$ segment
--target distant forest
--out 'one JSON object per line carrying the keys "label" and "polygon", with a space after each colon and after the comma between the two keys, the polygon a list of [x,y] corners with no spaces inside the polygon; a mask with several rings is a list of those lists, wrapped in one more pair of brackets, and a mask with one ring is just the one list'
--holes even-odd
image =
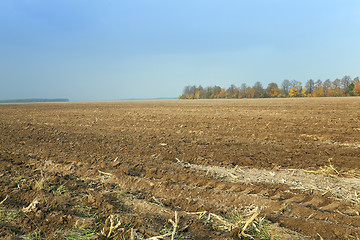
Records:
{"label": "distant forest", "polygon": [[328,79],[324,81],[320,80],[315,81],[311,79],[306,82],[304,86],[302,82],[294,80],[283,80],[280,86],[274,82],[269,83],[265,89],[260,82],[256,82],[253,86],[247,86],[244,82],[240,87],[236,87],[234,84],[226,89],[219,86],[204,87],[200,86],[186,86],[183,91],[183,92],[179,99],[219,99],[224,98],[228,99],[241,98],[275,98],[298,97],[329,97],[352,96],[360,96],[360,85],[359,76],[352,79],[348,75],[340,79],[338,78],[332,81]]}
{"label": "distant forest", "polygon": [[0,103],[22,103],[39,102],[67,102],[70,100],[68,99],[62,98],[58,98],[56,99],[22,99],[6,100],[0,100]]}

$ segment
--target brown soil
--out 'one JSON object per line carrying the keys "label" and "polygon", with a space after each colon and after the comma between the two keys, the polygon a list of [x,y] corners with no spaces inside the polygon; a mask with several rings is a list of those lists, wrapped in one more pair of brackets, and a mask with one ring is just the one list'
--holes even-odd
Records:
{"label": "brown soil", "polygon": [[0,239],[71,239],[71,235],[98,239],[106,238],[101,232],[107,224],[106,219],[111,215],[122,224],[110,237],[121,239],[130,239],[130,229],[134,230],[135,239],[148,238],[173,230],[169,219],[174,219],[175,211],[179,213],[180,219],[176,239],[238,239],[235,233],[219,229],[215,222],[191,213],[204,211],[229,219],[238,211],[259,206],[262,210],[260,215],[271,222],[270,230],[281,239],[359,239],[360,233],[359,199],[360,189],[360,98],[306,98],[298,99],[210,100],[186,101],[149,101],[74,103],[0,104]]}

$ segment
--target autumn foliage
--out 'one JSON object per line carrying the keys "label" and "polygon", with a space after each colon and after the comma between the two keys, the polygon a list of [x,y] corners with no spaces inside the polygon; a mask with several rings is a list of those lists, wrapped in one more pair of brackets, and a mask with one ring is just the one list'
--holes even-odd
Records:
{"label": "autumn foliage", "polygon": [[182,94],[178,99],[216,99],[225,98],[229,99],[233,98],[268,98],[291,97],[326,97],[349,96],[360,96],[360,84],[359,77],[352,79],[348,76],[345,76],[341,79],[336,79],[332,81],[328,79],[324,81],[319,80],[315,81],[311,79],[306,82],[304,86],[303,86],[302,82],[294,80],[290,81],[285,79],[281,84],[281,86],[274,82],[269,83],[265,89],[260,82],[257,82],[251,87],[243,83],[239,88],[233,85],[226,89],[219,86],[215,86],[203,88],[202,86],[186,86],[184,89]]}
{"label": "autumn foliage", "polygon": [[360,96],[360,82],[357,82],[354,86],[353,90],[353,94],[356,96]]}

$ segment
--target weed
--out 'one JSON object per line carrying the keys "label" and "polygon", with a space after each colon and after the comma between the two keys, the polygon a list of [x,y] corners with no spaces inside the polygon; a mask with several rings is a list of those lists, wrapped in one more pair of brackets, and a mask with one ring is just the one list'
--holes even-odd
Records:
{"label": "weed", "polygon": [[13,222],[18,216],[21,212],[20,210],[10,209],[0,208],[0,223],[3,222]]}
{"label": "weed", "polygon": [[55,235],[63,235],[64,231],[63,227],[62,229],[61,227],[60,229],[58,229],[55,231]]}
{"label": "weed", "polygon": [[29,177],[27,176],[21,176],[23,175],[19,176],[15,179],[15,183],[17,184],[18,188],[21,188],[29,179]]}
{"label": "weed", "polygon": [[54,191],[53,192],[54,195],[62,195],[67,193],[71,191],[67,189],[65,185],[65,184],[66,183],[62,184]]}
{"label": "weed", "polygon": [[85,205],[77,205],[76,207],[90,210],[93,209],[89,206]]}
{"label": "weed", "polygon": [[125,198],[131,199],[135,199],[136,197],[134,194],[122,191],[118,191],[120,192],[117,192],[117,194],[116,198],[120,201]]}
{"label": "weed", "polygon": [[[127,240],[126,237],[126,233],[127,235],[130,231],[131,233],[131,229],[127,229],[129,230],[126,230],[123,234],[121,238],[123,240]],[[136,239],[138,239],[137,237]]]}
{"label": "weed", "polygon": [[39,231],[34,231],[28,235],[22,236],[21,235],[21,239],[28,240],[38,240],[42,239],[41,234],[41,232]]}
{"label": "weed", "polygon": [[159,232],[162,234],[167,234],[172,232],[172,228],[170,227],[166,227],[164,228]]}
{"label": "weed", "polygon": [[244,230],[239,234],[240,236],[245,238],[253,236],[253,237],[263,239],[265,240],[272,239],[273,236],[271,235],[269,226],[270,224],[271,223],[263,218],[256,217],[252,218],[248,218],[252,215],[256,214],[255,216],[257,216],[256,212],[257,212],[257,208],[254,208],[254,206],[250,206],[241,210],[235,210],[231,215],[232,223],[239,227],[241,229],[246,229],[247,234],[244,234]]}
{"label": "weed", "polygon": [[96,234],[96,231],[92,229],[79,229],[79,230],[71,232],[65,235],[65,239],[70,240],[83,240],[88,239],[92,236]]}
{"label": "weed", "polygon": [[256,236],[260,237],[260,239],[268,240],[273,239],[271,235],[269,225],[270,223],[266,220],[262,218],[258,220],[254,220],[251,228],[248,229],[250,235]]}
{"label": "weed", "polygon": [[97,219],[99,219],[99,218],[96,212],[95,213],[91,213],[92,208],[86,205],[79,205],[75,207],[81,208],[77,210],[77,212],[80,216],[85,217]]}
{"label": "weed", "polygon": [[[185,236],[181,233],[180,232],[176,232],[174,236],[174,239],[180,240],[185,239],[191,239],[191,237],[187,236]],[[165,235],[168,234],[172,233],[173,231],[174,230],[170,227],[167,227],[162,230],[160,232]]]}
{"label": "weed", "polygon": [[98,217],[96,213],[91,213],[85,210],[79,210],[78,213],[83,217],[93,218],[98,219]]}
{"label": "weed", "polygon": [[175,234],[174,240],[175,239],[179,240],[186,239],[191,239],[191,237],[189,236],[184,236],[183,234],[179,233]]}
{"label": "weed", "polygon": [[235,211],[231,214],[231,218],[232,222],[238,223],[239,222],[246,221],[246,219],[245,219],[240,211]]}
{"label": "weed", "polygon": [[82,201],[90,195],[87,194],[83,194],[83,195],[80,199],[80,201]]}

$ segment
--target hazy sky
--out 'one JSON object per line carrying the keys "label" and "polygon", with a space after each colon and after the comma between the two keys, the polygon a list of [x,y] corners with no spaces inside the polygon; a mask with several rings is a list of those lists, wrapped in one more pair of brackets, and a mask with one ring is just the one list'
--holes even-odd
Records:
{"label": "hazy sky", "polygon": [[252,86],[257,81],[262,82],[264,86],[273,81],[280,83],[285,79],[294,79],[304,82],[311,78],[326,80],[348,75],[355,77],[360,75],[360,0],[141,0],[1,0],[0,8],[0,99],[35,98],[68,98],[72,100],[110,100],[135,98],[178,97],[185,85],[201,85],[205,86],[218,85],[227,87],[233,84],[240,86],[242,82]]}

